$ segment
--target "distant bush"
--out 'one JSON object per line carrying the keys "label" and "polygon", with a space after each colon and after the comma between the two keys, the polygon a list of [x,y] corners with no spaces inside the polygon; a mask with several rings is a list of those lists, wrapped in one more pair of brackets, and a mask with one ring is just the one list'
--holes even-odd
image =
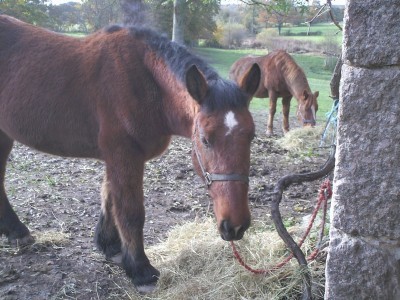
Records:
{"label": "distant bush", "polygon": [[320,45],[324,54],[325,54],[324,66],[323,66],[325,70],[328,70],[333,71],[335,67],[337,60],[337,59],[340,55],[341,51],[341,48],[332,37],[328,36],[326,36],[324,40]]}
{"label": "distant bush", "polygon": [[256,36],[256,43],[266,46],[269,39],[273,38],[278,36],[278,32],[277,29],[271,28],[263,28],[260,33],[259,32]]}
{"label": "distant bush", "polygon": [[217,25],[217,29],[214,35],[215,42],[220,45],[227,48],[236,47],[240,47],[242,44],[247,34],[247,31],[244,25],[236,23],[225,23]]}
{"label": "distant bush", "polygon": [[320,36],[324,34],[320,31],[311,31],[307,33],[307,31],[296,32],[292,32],[291,29],[286,29],[288,30],[283,30],[281,33],[282,36]]}
{"label": "distant bush", "polygon": [[214,38],[213,39],[209,39],[201,41],[199,44],[200,47],[215,48],[223,48],[221,44]]}
{"label": "distant bush", "polygon": [[284,49],[289,52],[294,53],[318,52],[322,51],[321,50],[319,45],[315,43],[314,42],[283,38],[281,37],[275,37],[271,38],[266,41],[265,45],[269,51],[272,51],[278,49]]}

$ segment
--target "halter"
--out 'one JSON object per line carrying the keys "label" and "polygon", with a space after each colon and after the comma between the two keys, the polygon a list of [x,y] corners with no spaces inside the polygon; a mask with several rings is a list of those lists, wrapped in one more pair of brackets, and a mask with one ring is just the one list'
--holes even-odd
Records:
{"label": "halter", "polygon": [[[202,159],[197,147],[195,140],[195,138],[192,139],[193,148],[201,170],[203,176],[207,187],[210,187],[214,180],[215,181],[242,181],[246,183],[247,185],[249,182],[249,178],[247,175],[237,174],[222,174],[210,173],[206,171],[202,163]],[[195,137],[198,125],[196,121],[196,126],[193,135]]]}
{"label": "halter", "polygon": [[[311,124],[311,125],[313,124],[313,120],[311,119],[305,119],[303,114],[301,112],[301,108],[302,104],[299,104],[298,111],[297,110],[297,115],[301,117],[303,124]],[[316,110],[312,109],[314,120],[314,122],[316,122],[315,111]]]}

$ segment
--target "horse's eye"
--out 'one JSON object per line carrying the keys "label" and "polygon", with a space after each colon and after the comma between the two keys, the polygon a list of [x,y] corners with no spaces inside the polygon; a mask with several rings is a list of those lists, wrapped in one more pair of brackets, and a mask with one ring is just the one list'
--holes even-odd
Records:
{"label": "horse's eye", "polygon": [[211,145],[209,141],[204,137],[202,137],[201,139],[201,143],[202,142],[204,146],[208,148],[212,146]]}

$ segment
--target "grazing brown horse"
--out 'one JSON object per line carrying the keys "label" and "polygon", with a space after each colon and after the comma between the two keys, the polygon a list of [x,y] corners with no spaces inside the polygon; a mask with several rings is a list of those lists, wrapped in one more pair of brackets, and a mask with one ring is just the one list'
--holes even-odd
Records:
{"label": "grazing brown horse", "polygon": [[267,128],[267,135],[273,135],[273,120],[276,110],[277,97],[282,97],[283,123],[283,130],[286,134],[289,130],[289,118],[290,102],[293,96],[298,100],[298,106],[297,117],[304,126],[314,126],[316,123],[316,112],[318,109],[317,99],[319,92],[312,93],[309,86],[307,79],[303,71],[286,51],[282,50],[278,50],[264,56],[250,56],[244,57],[236,61],[232,66],[230,70],[229,77],[239,83],[250,66],[257,62],[261,69],[261,77],[260,84],[254,96],[260,98],[270,98],[270,107]]}
{"label": "grazing brown horse", "polygon": [[162,153],[168,145],[172,134],[192,138],[193,149],[192,157],[195,169],[205,181],[214,203],[214,209],[221,237],[225,240],[240,240],[251,222],[248,201],[248,180],[250,156],[250,143],[254,135],[254,123],[247,104],[259,85],[260,70],[257,64],[251,66],[238,85],[223,79],[203,61],[190,53],[183,47],[147,29],[136,27],[111,26],[83,39],[77,39],[50,32],[6,16],[0,16],[0,235],[6,235],[10,242],[26,243],[32,241],[29,230],[20,221],[11,206],[5,192],[4,182],[7,159],[15,140],[38,150],[61,156],[99,159],[105,161],[106,171],[103,183],[101,213],[95,235],[97,246],[109,258],[119,257],[127,274],[141,292],[154,287],[160,273],[150,264],[144,250],[143,240],[144,210],[143,181],[144,166],[146,161]]}

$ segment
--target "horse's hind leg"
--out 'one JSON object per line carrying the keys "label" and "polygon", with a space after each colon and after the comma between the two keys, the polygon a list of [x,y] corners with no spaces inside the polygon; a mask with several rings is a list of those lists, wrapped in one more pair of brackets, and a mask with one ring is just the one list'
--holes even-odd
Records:
{"label": "horse's hind leg", "polygon": [[96,227],[95,237],[95,241],[98,247],[106,256],[106,258],[118,263],[122,262],[121,240],[112,215],[112,211],[113,207],[110,188],[110,184],[108,181],[106,176],[104,176],[101,193],[102,202],[100,218]]}
{"label": "horse's hind leg", "polygon": [[289,120],[290,104],[292,96],[287,96],[289,97],[283,97],[282,99],[282,103],[283,121],[283,128],[282,128],[285,135],[288,131],[289,133]]}
{"label": "horse's hind leg", "polygon": [[27,227],[20,221],[10,204],[6,194],[4,185],[6,166],[7,160],[12,148],[13,144],[13,140],[9,139],[1,130],[0,133],[0,236],[3,235],[7,236],[10,243],[16,245],[22,245],[34,242]]}

